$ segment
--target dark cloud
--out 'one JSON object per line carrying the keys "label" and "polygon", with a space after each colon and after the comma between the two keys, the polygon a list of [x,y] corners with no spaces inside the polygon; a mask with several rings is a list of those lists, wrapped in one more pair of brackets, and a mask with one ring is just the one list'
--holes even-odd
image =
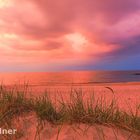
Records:
{"label": "dark cloud", "polygon": [[121,60],[126,59],[130,57],[134,57],[136,56],[140,57],[140,35],[136,36],[135,36],[131,38],[124,39],[120,41],[120,40],[117,42],[111,43],[115,45],[116,45],[116,49],[113,51],[105,54],[101,54],[101,56],[99,55],[102,59],[103,58],[107,59],[111,61],[117,60]]}
{"label": "dark cloud", "polygon": [[116,54],[121,55],[129,55],[127,56],[134,55],[140,55],[140,34],[139,36],[135,36],[131,38],[127,38],[126,40],[123,40],[117,43],[120,45],[120,46],[118,50],[118,51],[115,52]]}

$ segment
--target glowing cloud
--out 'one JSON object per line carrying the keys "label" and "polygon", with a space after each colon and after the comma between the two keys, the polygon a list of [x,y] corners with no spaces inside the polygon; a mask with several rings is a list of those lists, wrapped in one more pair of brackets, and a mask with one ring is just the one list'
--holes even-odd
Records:
{"label": "glowing cloud", "polygon": [[12,2],[9,0],[0,0],[0,8],[4,8],[12,5]]}
{"label": "glowing cloud", "polygon": [[88,42],[88,41],[84,36],[79,33],[73,33],[69,34],[65,36],[67,40],[68,40],[75,51],[81,51],[87,46]]}
{"label": "glowing cloud", "polygon": [[62,1],[54,0],[0,0],[0,57],[1,55],[0,65],[6,69],[14,69],[18,70],[24,69],[29,70],[27,69],[33,70],[38,67],[43,70],[49,70],[51,68],[61,67],[63,64],[63,68],[68,66],[73,67],[87,64],[91,65],[102,64],[102,60],[106,60],[106,66],[111,59],[117,62],[119,58],[127,61],[127,57],[133,57],[136,55],[140,56],[140,43],[138,38],[140,37],[140,1],[138,0],[108,0],[104,1],[100,0],[60,0]]}

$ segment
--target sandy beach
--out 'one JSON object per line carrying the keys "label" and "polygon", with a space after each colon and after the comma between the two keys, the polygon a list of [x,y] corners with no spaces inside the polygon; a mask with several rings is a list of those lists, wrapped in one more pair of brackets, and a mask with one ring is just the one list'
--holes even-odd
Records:
{"label": "sandy beach", "polygon": [[85,99],[89,97],[90,95],[94,95],[96,99],[99,98],[104,97],[108,100],[110,100],[113,98],[115,98],[118,102],[118,104],[121,109],[125,109],[129,108],[128,105],[129,104],[134,108],[135,106],[139,104],[140,98],[140,82],[127,82],[123,83],[104,83],[98,84],[78,85],[64,86],[58,85],[60,86],[45,86],[31,87],[31,92],[34,92],[34,96],[39,96],[45,93],[43,92],[46,91],[51,97],[52,95],[52,99],[58,97],[56,98],[60,99],[60,94],[64,99],[68,99],[69,98],[69,94],[71,91],[72,90],[82,91],[83,97]]}
{"label": "sandy beach", "polygon": [[[56,126],[46,122],[44,125],[44,127],[39,136],[37,136],[36,135],[36,129],[38,124],[35,115],[31,114],[29,115],[19,119],[18,129],[23,131],[24,136],[20,139],[23,140],[34,140],[35,136],[36,136],[36,139],[44,140],[78,140],[76,139],[85,140],[135,140],[139,140],[140,138],[140,137],[130,132],[109,124],[103,125],[96,125],[91,126],[84,124],[65,124]],[[99,84],[79,86],[74,86],[73,89],[80,90],[82,89],[83,94],[83,98],[84,100],[88,99],[93,92],[96,99],[97,98],[105,97],[106,101],[108,102],[112,100],[112,98],[115,98],[117,102],[118,106],[121,110],[126,110],[127,112],[132,111],[136,112],[135,111],[137,105],[139,105],[140,97],[140,82],[131,82],[127,83],[113,83]],[[51,86],[46,89],[51,93],[53,93],[49,95],[54,99],[61,99],[60,96],[60,92],[63,97],[64,100],[68,101],[69,97],[68,93],[71,89],[71,87],[63,86]],[[40,88],[43,92],[46,88],[47,87],[39,88],[41,87],[35,87],[31,90],[36,92],[35,96],[39,96],[42,94],[36,94],[40,92]]]}
{"label": "sandy beach", "polygon": [[0,0],[0,140],[140,140],[140,0]]}

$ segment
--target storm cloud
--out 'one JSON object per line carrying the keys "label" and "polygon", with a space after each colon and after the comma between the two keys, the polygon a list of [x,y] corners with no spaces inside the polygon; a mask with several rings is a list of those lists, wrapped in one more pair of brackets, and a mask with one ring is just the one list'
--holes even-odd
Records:
{"label": "storm cloud", "polygon": [[[59,63],[72,64],[82,64],[82,62],[94,64],[99,63],[105,58],[107,59],[111,58],[116,61],[119,56],[123,59],[131,56],[140,55],[140,29],[139,31],[140,23],[140,0],[108,0],[104,1],[100,0],[60,0],[62,1],[54,0],[20,0],[0,1],[0,55],[5,59],[0,64],[8,62],[12,65],[22,64],[29,63],[29,64],[33,63],[45,65],[55,65]],[[10,62],[5,58],[13,58]]]}

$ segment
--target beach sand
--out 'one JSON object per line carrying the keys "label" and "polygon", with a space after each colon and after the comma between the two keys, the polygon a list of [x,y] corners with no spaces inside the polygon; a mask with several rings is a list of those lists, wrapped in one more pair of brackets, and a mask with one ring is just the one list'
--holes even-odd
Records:
{"label": "beach sand", "polygon": [[[23,130],[23,137],[19,140],[34,140],[35,138],[38,140],[40,137],[40,140],[139,140],[140,138],[140,136],[137,136],[125,130],[114,127],[100,125],[88,126],[90,125],[80,124],[75,124],[71,125],[63,124],[65,125],[54,126],[48,123],[46,123],[44,128],[41,132],[40,135],[36,135],[36,138],[35,136],[36,132],[36,128],[37,122],[34,117],[31,117],[30,115],[30,117],[22,119],[21,122],[23,124],[25,124],[21,126],[20,124],[20,129]],[[24,123],[23,122],[24,119]]]}
{"label": "beach sand", "polygon": [[[73,86],[72,88],[69,86],[52,86],[46,87],[40,88],[42,87],[35,87],[31,90],[36,92],[35,96],[40,96],[39,92],[45,90],[46,88],[48,92],[51,93],[52,99],[60,98],[59,97],[59,95],[63,96],[63,98],[67,101],[69,97],[68,92],[72,89],[81,90],[82,88],[83,95],[83,99],[87,100],[89,96],[94,93],[95,98],[105,97],[108,103],[114,97],[117,101],[119,108],[123,110],[131,111],[131,108],[135,113],[136,105],[139,105],[140,97],[140,82],[134,82],[132,83],[109,83],[103,84],[81,85]],[[73,125],[64,124],[61,126],[54,126],[46,122],[44,129],[42,130],[40,135],[40,140],[93,140],[139,140],[140,138],[140,137],[130,133],[130,132],[111,126],[104,126],[100,125],[88,126],[84,124],[71,124]],[[18,124],[19,124],[18,130],[22,130],[23,132],[23,136],[20,140],[34,140],[36,133],[37,121],[35,117],[36,116],[32,114],[22,118],[21,117]]]}
{"label": "beach sand", "polygon": [[61,96],[62,98],[63,96],[64,100],[69,100],[71,91],[75,92],[76,91],[82,92],[83,96],[83,99],[87,99],[90,98],[91,95],[94,95],[95,99],[101,98],[102,97],[106,99],[108,101],[113,99],[111,98],[115,98],[117,101],[118,105],[120,109],[127,109],[131,106],[133,109],[137,106],[135,105],[139,105],[140,97],[140,82],[130,82],[126,83],[106,83],[98,84],[72,85],[71,86],[69,85],[50,86],[45,87],[47,86],[40,87],[42,86],[36,87],[32,87],[31,92],[35,93],[31,95],[35,96],[39,96],[44,94],[44,91],[49,94],[52,98],[53,99],[61,100]]}

